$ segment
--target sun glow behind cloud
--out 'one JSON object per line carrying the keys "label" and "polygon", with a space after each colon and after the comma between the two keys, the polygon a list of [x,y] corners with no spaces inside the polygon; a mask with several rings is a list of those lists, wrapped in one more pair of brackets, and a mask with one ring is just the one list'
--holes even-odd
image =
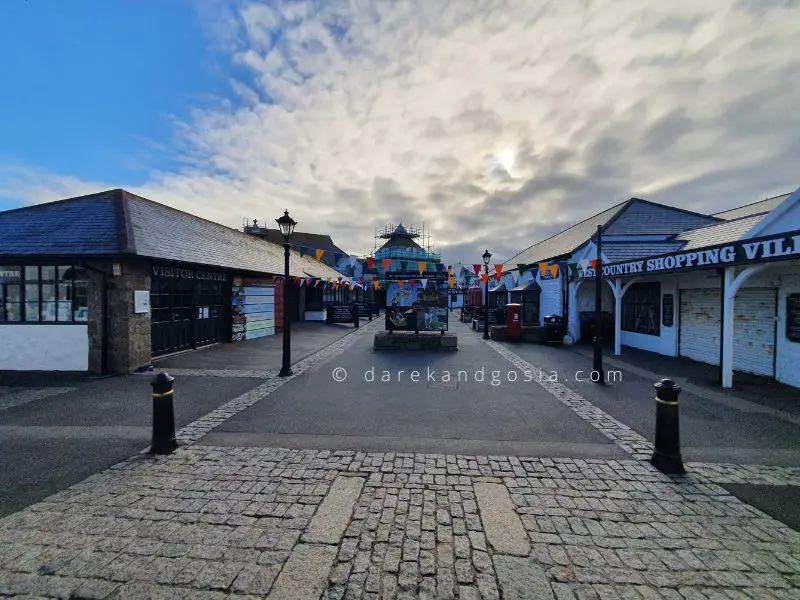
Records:
{"label": "sun glow behind cloud", "polygon": [[[709,6],[687,1],[645,6],[635,0],[548,3],[479,1],[471,2],[274,2],[198,2],[211,39],[218,44],[221,64],[230,67],[232,98],[198,109],[177,125],[175,151],[184,167],[152,174],[148,183],[130,190],[235,227],[246,217],[271,220],[287,207],[300,224],[298,230],[330,233],[347,251],[371,250],[373,229],[402,215],[409,224],[425,222],[448,261],[473,262],[488,243],[495,257],[505,257],[569,224],[645,190],[647,198],[698,210],[718,210],[796,188],[800,89],[800,56],[793,50],[800,9],[795,3],[718,1]],[[0,164],[0,195],[32,202],[64,197],[65,174],[46,174],[34,164],[28,177],[16,165],[10,178]],[[124,181],[109,181],[104,187],[128,187]],[[83,192],[88,182],[68,182]]]}

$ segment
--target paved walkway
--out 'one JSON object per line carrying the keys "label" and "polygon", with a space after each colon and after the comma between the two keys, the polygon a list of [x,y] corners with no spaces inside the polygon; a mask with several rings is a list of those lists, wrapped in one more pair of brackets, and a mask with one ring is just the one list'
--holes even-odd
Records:
{"label": "paved walkway", "polygon": [[[167,458],[138,455],[22,511],[0,520],[0,596],[98,598],[369,598],[676,598],[800,598],[800,534],[730,495],[721,484],[739,482],[800,485],[800,468],[690,462],[687,476],[668,478],[646,462],[652,447],[647,439],[560,382],[543,382],[541,388],[628,457],[612,459],[232,447],[191,444],[229,418],[312,375],[378,327],[363,328],[299,363],[293,379],[270,379],[181,430],[180,438],[186,445]],[[490,341],[487,347],[521,370],[537,368],[507,347]]]}

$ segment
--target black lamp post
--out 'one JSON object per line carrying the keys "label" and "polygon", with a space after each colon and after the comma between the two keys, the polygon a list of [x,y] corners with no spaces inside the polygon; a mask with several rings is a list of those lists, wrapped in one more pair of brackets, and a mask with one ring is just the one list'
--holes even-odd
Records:
{"label": "black lamp post", "polygon": [[487,277],[485,287],[485,292],[484,307],[485,311],[484,318],[484,326],[483,339],[487,340],[490,339],[489,330],[489,320],[488,313],[489,309],[488,294],[489,290],[488,285],[488,277],[489,271],[488,266],[492,255],[487,249],[482,256],[484,264],[484,270]]}
{"label": "black lamp post", "polygon": [[602,288],[603,282],[601,252],[602,225],[598,225],[596,236],[596,247],[595,280],[595,327],[594,346],[593,369],[597,374],[598,379],[594,383],[604,384],[603,361],[603,326],[602,303]]}
{"label": "black lamp post", "polygon": [[284,238],[285,260],[283,295],[283,348],[282,367],[279,373],[280,377],[292,376],[292,372],[290,366],[290,325],[288,299],[289,274],[290,244],[290,239],[297,223],[290,217],[286,209],[284,215],[278,219],[276,221]]}

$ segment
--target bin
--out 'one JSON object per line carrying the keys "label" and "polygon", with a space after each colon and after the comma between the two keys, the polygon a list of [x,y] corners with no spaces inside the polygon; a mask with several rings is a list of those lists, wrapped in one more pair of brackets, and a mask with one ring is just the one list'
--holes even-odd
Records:
{"label": "bin", "polygon": [[557,315],[548,315],[543,318],[545,333],[545,342],[563,342],[563,338],[565,334],[565,331],[562,317]]}
{"label": "bin", "polygon": [[521,304],[515,303],[510,303],[505,306],[506,310],[506,319],[507,335],[508,339],[520,339],[521,335]]}

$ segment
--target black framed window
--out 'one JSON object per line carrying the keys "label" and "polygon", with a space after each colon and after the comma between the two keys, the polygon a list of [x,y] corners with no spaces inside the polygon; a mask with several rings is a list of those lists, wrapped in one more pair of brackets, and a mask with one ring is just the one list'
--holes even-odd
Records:
{"label": "black framed window", "polygon": [[50,265],[0,266],[0,322],[7,323],[82,323],[88,320],[88,273],[83,269],[73,265]]}
{"label": "black framed window", "polygon": [[320,311],[324,309],[322,284],[316,286],[312,285],[306,287],[305,294],[305,301],[306,305],[305,307],[307,311]]}
{"label": "black framed window", "polygon": [[653,283],[640,283],[632,284],[623,297],[622,304],[621,326],[622,330],[650,335],[660,335],[661,309],[661,283],[655,282]]}

